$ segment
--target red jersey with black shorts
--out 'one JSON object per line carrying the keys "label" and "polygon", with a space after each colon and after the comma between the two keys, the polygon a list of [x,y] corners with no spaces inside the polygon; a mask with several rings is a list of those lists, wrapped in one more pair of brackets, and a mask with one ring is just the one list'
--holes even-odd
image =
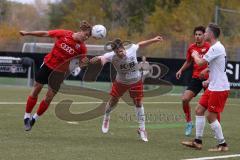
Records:
{"label": "red jersey with black shorts", "polygon": [[50,30],[52,31],[48,31],[49,36],[56,39],[53,47],[51,51],[44,58],[44,62],[40,69],[36,75],[35,79],[37,83],[43,84],[47,84],[56,92],[57,92],[59,88],[65,77],[65,73],[70,70],[69,69],[69,65],[71,60],[75,59],[79,59],[81,60],[86,57],[87,48],[83,42],[78,42],[74,40],[72,36],[74,32],[67,30]]}
{"label": "red jersey with black shorts", "polygon": [[227,99],[229,94],[230,86],[227,75],[226,74],[226,52],[224,46],[219,41],[210,47],[210,48],[208,52],[204,55],[203,59],[205,59],[209,64],[209,71],[210,69],[209,76],[209,80],[210,82],[208,88],[204,93],[200,99],[199,102],[200,105],[208,109],[209,112],[213,112],[218,113],[222,112]]}
{"label": "red jersey with black shorts", "polygon": [[70,60],[71,60],[75,57],[80,58],[80,60],[86,57],[87,49],[85,43],[75,41],[72,36],[73,34],[73,32],[68,30],[50,30],[52,31],[48,31],[49,36],[56,39],[54,46],[50,53],[47,54],[44,59],[44,63],[50,68],[57,71],[62,72],[66,72],[69,68]]}
{"label": "red jersey with black shorts", "polygon": [[195,43],[191,44],[188,49],[187,52],[186,61],[191,62],[189,61],[193,61],[193,65],[192,79],[191,80],[188,84],[187,90],[188,90],[192,91],[195,95],[195,96],[203,89],[202,82],[209,78],[207,73],[204,78],[200,78],[200,74],[203,70],[207,68],[208,66],[207,64],[202,66],[200,66],[194,62],[192,59],[191,54],[192,56],[193,51],[197,51],[200,56],[202,57],[206,54],[209,49],[210,45],[208,42],[204,42],[202,46],[197,46],[197,44]]}
{"label": "red jersey with black shorts", "polygon": [[141,102],[143,95],[143,86],[141,74],[138,68],[137,53],[139,46],[140,45],[132,44],[130,48],[126,49],[126,55],[122,58],[118,57],[114,52],[109,52],[99,57],[101,60],[102,64],[104,64],[108,62],[112,63],[117,72],[116,78],[112,85],[112,89],[111,90],[110,95],[114,97],[120,97],[127,91],[129,91],[131,99],[132,97],[135,103],[137,103]]}

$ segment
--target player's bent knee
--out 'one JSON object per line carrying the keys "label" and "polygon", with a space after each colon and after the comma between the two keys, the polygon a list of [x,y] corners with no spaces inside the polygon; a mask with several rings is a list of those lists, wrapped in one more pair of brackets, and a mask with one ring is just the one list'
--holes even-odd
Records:
{"label": "player's bent knee", "polygon": [[31,92],[31,97],[36,98],[38,97],[38,95],[41,91],[43,87],[43,85],[39,83],[36,82],[34,85],[34,86]]}
{"label": "player's bent knee", "polygon": [[56,94],[52,89],[48,89],[48,91],[45,97],[45,102],[49,104],[50,104]]}
{"label": "player's bent knee", "polygon": [[195,110],[195,114],[198,116],[204,116],[204,114],[206,110],[206,108],[198,104]]}
{"label": "player's bent knee", "polygon": [[191,99],[184,97],[182,97],[182,102],[185,103],[189,103]]}
{"label": "player's bent knee", "polygon": [[212,112],[208,112],[207,118],[209,123],[211,123],[215,121],[217,119],[218,113]]}
{"label": "player's bent knee", "polygon": [[47,104],[50,104],[53,99],[53,97],[44,96],[46,97],[44,99]]}

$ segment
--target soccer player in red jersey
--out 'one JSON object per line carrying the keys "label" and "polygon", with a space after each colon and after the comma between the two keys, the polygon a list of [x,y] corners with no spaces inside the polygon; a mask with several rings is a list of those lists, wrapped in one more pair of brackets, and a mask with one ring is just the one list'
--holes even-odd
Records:
{"label": "soccer player in red jersey", "polygon": [[189,147],[194,148],[199,150],[202,149],[202,140],[205,124],[205,112],[208,111],[206,116],[209,124],[214,133],[216,140],[217,138],[218,145],[214,148],[209,149],[209,151],[215,152],[228,151],[228,147],[224,137],[221,125],[218,120],[218,116],[223,110],[229,94],[230,86],[226,72],[226,53],[225,48],[222,44],[218,39],[220,35],[221,30],[217,25],[213,24],[209,24],[207,28],[204,36],[206,40],[210,41],[211,46],[206,54],[202,57],[199,56],[198,51],[193,51],[192,57],[197,64],[201,66],[208,64],[209,68],[209,77],[208,81],[209,83],[208,88],[201,97],[197,106],[196,111],[196,135],[194,140],[187,141],[183,141],[182,144]]}
{"label": "soccer player in red jersey", "polygon": [[193,35],[194,33],[195,42],[190,45],[187,51],[186,61],[185,62],[176,74],[176,78],[179,79],[184,71],[193,65],[193,69],[192,78],[187,88],[183,94],[182,97],[182,104],[183,110],[185,114],[185,118],[187,123],[185,129],[185,135],[188,136],[190,135],[192,131],[193,125],[191,118],[191,111],[189,103],[203,88],[202,82],[206,80],[208,77],[207,68],[207,64],[200,66],[194,62],[191,56],[192,52],[196,50],[202,58],[205,55],[208,50],[210,46],[210,44],[209,43],[204,41],[204,39],[205,27],[201,26],[199,26],[194,28]]}
{"label": "soccer player in red jersey", "polygon": [[[58,91],[62,82],[63,82],[65,74],[69,69],[70,60],[77,57],[80,61],[80,68],[86,59],[87,48],[84,42],[88,39],[91,35],[92,26],[86,21],[81,21],[80,28],[79,32],[75,32],[68,30],[61,30],[39,31],[30,31],[32,32],[24,31],[20,31],[21,36],[26,36],[31,35],[29,36],[46,37],[50,37],[55,39],[55,44],[51,51],[45,56],[44,61],[38,73],[36,74],[35,81],[33,88],[27,100],[25,112],[24,116],[24,120],[25,130],[27,131],[31,130],[32,127],[37,119],[46,111],[52,100]],[[34,107],[37,102],[38,96],[42,89],[44,84],[48,84],[48,90],[45,96],[41,101],[36,113],[31,117],[31,113]]]}
{"label": "soccer player in red jersey", "polygon": [[116,39],[111,43],[111,47],[113,51],[106,53],[100,56],[95,57],[90,60],[90,63],[100,63],[103,65],[108,62],[112,63],[117,72],[116,78],[112,85],[110,96],[108,103],[107,103],[105,112],[102,125],[102,132],[107,133],[109,129],[110,115],[111,112],[125,92],[129,91],[130,96],[133,100],[135,107],[136,115],[139,126],[138,132],[141,138],[144,142],[148,141],[147,135],[145,129],[145,117],[143,103],[142,101],[143,97],[143,88],[142,75],[139,70],[137,58],[137,51],[142,48],[154,43],[160,42],[163,40],[161,36],[155,36],[157,37],[140,42],[136,44],[131,44],[129,48],[124,48],[124,42],[120,39]]}

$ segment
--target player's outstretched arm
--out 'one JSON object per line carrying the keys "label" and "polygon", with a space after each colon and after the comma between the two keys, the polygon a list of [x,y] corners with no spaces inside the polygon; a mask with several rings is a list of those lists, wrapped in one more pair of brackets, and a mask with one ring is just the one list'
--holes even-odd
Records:
{"label": "player's outstretched arm", "polygon": [[102,63],[101,58],[100,56],[95,56],[97,57],[92,57],[94,58],[90,59],[89,63],[92,64]]}
{"label": "player's outstretched arm", "polygon": [[151,39],[139,42],[138,44],[140,48],[143,47],[145,47],[149,45],[154,43],[163,41],[163,38],[161,36],[157,36]]}
{"label": "player's outstretched arm", "polygon": [[25,36],[29,36],[27,35],[31,36],[44,37],[48,37],[49,36],[48,31],[20,31],[20,33],[19,31],[20,35]]}
{"label": "player's outstretched arm", "polygon": [[80,60],[80,65],[79,66],[81,69],[87,67],[89,64],[89,59],[86,57]]}

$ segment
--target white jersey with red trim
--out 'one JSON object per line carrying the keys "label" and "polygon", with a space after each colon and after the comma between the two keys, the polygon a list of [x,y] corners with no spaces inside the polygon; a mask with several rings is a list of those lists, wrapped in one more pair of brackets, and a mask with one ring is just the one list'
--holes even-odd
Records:
{"label": "white jersey with red trim", "polygon": [[133,84],[141,80],[141,75],[139,69],[138,70],[137,51],[140,45],[132,44],[130,48],[126,49],[126,55],[122,58],[118,57],[113,51],[111,52],[105,53],[104,55],[100,56],[99,56],[102,62],[102,64],[104,64],[108,62],[111,62],[115,68],[117,72],[116,81],[123,84]]}
{"label": "white jersey with red trim", "polygon": [[210,64],[208,66],[210,71],[209,74],[209,78],[210,82],[208,88],[211,91],[221,91],[230,90],[230,86],[226,73],[226,52],[224,46],[220,43],[222,42],[217,41],[215,44],[210,47],[207,53],[206,53],[203,58]]}

